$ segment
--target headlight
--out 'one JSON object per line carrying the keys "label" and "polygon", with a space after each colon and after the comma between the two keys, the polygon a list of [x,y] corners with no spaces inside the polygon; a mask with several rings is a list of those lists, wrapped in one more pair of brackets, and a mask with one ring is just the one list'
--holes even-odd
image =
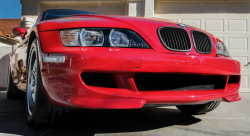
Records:
{"label": "headlight", "polygon": [[61,30],[60,33],[61,40],[63,44],[63,45],[68,46],[102,46],[104,41],[104,37],[102,32],[100,31],[89,30],[81,29],[72,29],[68,30]]}
{"label": "headlight", "polygon": [[92,31],[83,29],[80,34],[80,39],[82,46],[102,46],[104,41],[104,36],[102,32],[100,31]]}
{"label": "headlight", "polygon": [[60,37],[63,45],[68,46],[97,46],[114,47],[118,47],[137,48],[150,48],[147,44],[139,35],[134,32],[130,30],[124,29],[109,29],[103,28],[97,29],[91,28],[89,29],[74,29],[60,30]]}
{"label": "headlight", "polygon": [[111,31],[109,35],[110,46],[115,47],[120,47],[137,48],[150,48],[142,39],[139,35],[134,32],[130,30],[120,29],[115,29],[111,30]]}
{"label": "headlight", "polygon": [[223,42],[217,41],[217,55],[221,55],[230,57],[230,55],[226,47]]}
{"label": "headlight", "polygon": [[112,47],[128,47],[129,45],[129,40],[127,36],[123,33],[119,31],[117,31],[113,29],[110,33],[109,38],[110,42]]}

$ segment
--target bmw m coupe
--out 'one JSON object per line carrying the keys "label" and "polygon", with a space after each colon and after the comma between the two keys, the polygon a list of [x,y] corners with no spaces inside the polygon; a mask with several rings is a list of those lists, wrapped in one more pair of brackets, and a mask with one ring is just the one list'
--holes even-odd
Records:
{"label": "bmw m coupe", "polygon": [[162,19],[137,17],[106,15],[102,15],[90,12],[64,9],[53,9],[42,11],[33,27],[28,33],[26,29],[19,27],[13,29],[13,33],[23,39],[19,45],[14,48],[10,55],[7,96],[9,98],[26,98],[27,104],[26,108],[28,123],[35,126],[48,124],[60,120],[65,111],[65,107],[97,109],[136,109],[146,107],[171,106],[177,106],[178,109],[187,114],[203,114],[213,110],[223,101],[231,102],[240,100],[239,92],[240,82],[240,63],[232,59],[224,43],[209,33],[194,27]]}

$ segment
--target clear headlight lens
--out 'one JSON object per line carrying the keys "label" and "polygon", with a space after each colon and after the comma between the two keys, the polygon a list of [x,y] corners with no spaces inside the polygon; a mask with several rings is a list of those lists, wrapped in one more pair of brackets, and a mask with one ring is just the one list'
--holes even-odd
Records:
{"label": "clear headlight lens", "polygon": [[100,31],[84,30],[84,28],[81,32],[80,37],[80,39],[82,46],[102,46],[104,41],[104,36],[102,32]]}
{"label": "clear headlight lens", "polygon": [[221,55],[225,56],[230,57],[230,55],[226,47],[223,42],[217,41],[217,55]]}
{"label": "clear headlight lens", "polygon": [[63,45],[68,46],[98,46],[113,47],[117,47],[138,48],[150,48],[138,34],[133,31],[125,29],[120,29],[100,28],[91,28],[87,29],[74,29],[60,30],[60,35]]}
{"label": "clear headlight lens", "polygon": [[111,30],[111,31],[109,35],[110,46],[115,47],[120,47],[137,48],[150,48],[147,43],[143,42],[145,41],[136,33],[130,30],[118,29],[115,29]]}
{"label": "clear headlight lens", "polygon": [[100,31],[91,30],[79,29],[71,29],[67,30],[61,30],[60,33],[61,40],[63,44],[63,45],[68,46],[102,46],[104,41],[104,36],[102,32]]}
{"label": "clear headlight lens", "polygon": [[119,31],[117,31],[113,29],[110,33],[109,37],[110,41],[112,47],[128,47],[129,45],[129,40],[127,36],[123,33]]}

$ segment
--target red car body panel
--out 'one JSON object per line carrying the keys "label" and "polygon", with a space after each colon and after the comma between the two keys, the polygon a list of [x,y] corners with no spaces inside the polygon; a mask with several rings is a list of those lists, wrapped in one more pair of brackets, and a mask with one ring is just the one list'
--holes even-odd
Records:
{"label": "red car body panel", "polygon": [[[212,46],[212,52],[209,54],[200,54],[194,49],[192,37],[191,39],[192,45],[192,49],[187,52],[181,52],[171,51],[165,48],[158,37],[157,30],[162,26],[182,28],[175,23],[158,19],[146,19],[133,17],[115,16],[86,15],[76,16],[66,18],[40,22],[33,29],[36,33],[38,40],[40,44],[39,48],[40,64],[43,83],[48,96],[53,104],[70,107],[91,108],[117,109],[140,108],[148,104],[167,104],[172,105],[197,103],[218,100],[225,100],[229,102],[240,100],[239,91],[240,83],[229,83],[228,79],[232,76],[236,75],[240,76],[240,63],[230,58],[216,55],[217,43],[217,39],[211,34],[190,26],[186,30],[190,36],[192,30],[196,30],[204,32],[211,38]],[[151,48],[150,49],[128,48],[100,47],[66,47],[61,42],[59,34],[59,30],[64,29],[70,29],[73,28],[120,28],[132,30],[139,34],[148,44]],[[224,89],[206,90],[171,91],[161,90],[142,91],[138,90],[134,80],[134,76],[139,73],[182,74],[205,75],[219,75],[227,77],[227,82]],[[114,77],[117,84],[117,88],[100,87],[87,85],[81,78],[81,73],[106,73],[110,74]],[[43,57],[53,54],[57,54],[65,56],[65,63],[51,63],[43,62]],[[12,52],[10,61],[12,71],[15,71],[13,67],[17,60]],[[25,48],[18,54],[24,54],[25,49],[27,50],[27,45],[22,42],[21,45]],[[28,59],[24,57],[21,59],[25,60]]]}

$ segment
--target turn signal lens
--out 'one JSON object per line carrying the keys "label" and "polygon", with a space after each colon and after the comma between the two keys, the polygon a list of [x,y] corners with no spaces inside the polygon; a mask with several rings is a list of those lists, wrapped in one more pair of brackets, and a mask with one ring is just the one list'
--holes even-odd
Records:
{"label": "turn signal lens", "polygon": [[63,44],[63,45],[68,46],[81,46],[80,40],[79,39],[79,35],[81,31],[80,29],[70,29],[68,30],[61,30],[60,33],[61,40]]}

